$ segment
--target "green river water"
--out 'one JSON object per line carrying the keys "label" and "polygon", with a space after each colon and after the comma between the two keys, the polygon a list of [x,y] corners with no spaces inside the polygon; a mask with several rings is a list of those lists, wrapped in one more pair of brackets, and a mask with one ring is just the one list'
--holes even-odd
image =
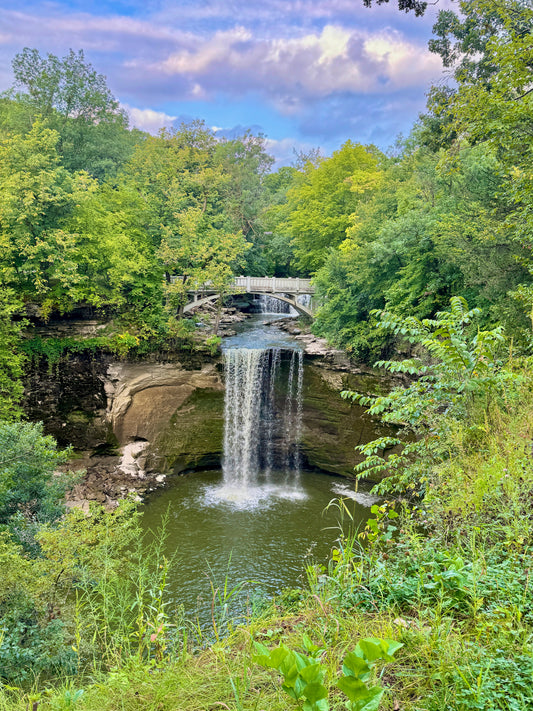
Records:
{"label": "green river water", "polygon": [[245,502],[230,502],[221,495],[223,488],[222,470],[198,472],[175,478],[169,487],[153,493],[145,507],[144,524],[147,528],[157,529],[164,514],[168,512],[167,556],[176,555],[169,579],[169,587],[174,603],[183,605],[188,619],[198,619],[203,626],[209,625],[211,618],[212,586],[222,592],[225,582],[230,590],[241,583],[246,583],[232,601],[232,608],[235,614],[246,612],[251,603],[249,598],[269,597],[283,590],[305,584],[304,564],[310,561],[325,563],[339,532],[337,510],[333,507],[325,510],[331,500],[340,496],[358,498],[349,500],[353,506],[356,521],[365,522],[368,517],[369,507],[376,499],[364,492],[354,493],[353,485],[345,479],[315,472],[302,472],[297,490],[285,485],[259,489]]}

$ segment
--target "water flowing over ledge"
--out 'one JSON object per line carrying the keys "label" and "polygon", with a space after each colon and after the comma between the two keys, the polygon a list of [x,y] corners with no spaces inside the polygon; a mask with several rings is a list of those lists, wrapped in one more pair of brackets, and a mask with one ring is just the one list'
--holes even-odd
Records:
{"label": "water flowing over ledge", "polygon": [[218,493],[219,497],[244,506],[273,496],[298,497],[301,463],[300,446],[302,426],[303,354],[301,350],[286,351],[278,347],[270,348],[229,348],[224,353],[226,386],[224,420],[223,486]]}

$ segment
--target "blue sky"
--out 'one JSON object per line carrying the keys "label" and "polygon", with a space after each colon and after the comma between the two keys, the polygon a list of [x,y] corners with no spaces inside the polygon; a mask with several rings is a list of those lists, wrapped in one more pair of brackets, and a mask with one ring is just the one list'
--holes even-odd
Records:
{"label": "blue sky", "polygon": [[25,45],[61,56],[70,48],[84,50],[87,60],[108,79],[108,85],[129,114],[132,124],[150,132],[192,118],[200,118],[216,130],[227,131],[250,127],[267,135],[267,146],[280,162],[290,162],[294,151],[320,147],[328,155],[349,138],[356,142],[373,143],[384,149],[393,144],[398,133],[407,133],[425,104],[425,94],[430,84],[442,80],[443,73],[439,58],[429,53],[426,47],[439,9],[455,6],[452,0],[439,0],[421,19],[398,11],[396,2],[367,10],[360,0],[108,0],[90,3],[76,0],[0,2],[0,91],[12,85],[11,60]]}

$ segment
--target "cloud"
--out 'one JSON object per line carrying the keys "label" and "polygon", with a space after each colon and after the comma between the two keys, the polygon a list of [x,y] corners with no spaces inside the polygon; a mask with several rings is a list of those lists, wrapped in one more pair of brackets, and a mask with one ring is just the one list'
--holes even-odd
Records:
{"label": "cloud", "polygon": [[280,35],[286,29],[289,35],[294,26],[307,28],[330,22],[341,22],[346,25],[403,26],[406,31],[415,35],[434,23],[436,14],[440,9],[447,9],[454,0],[441,0],[435,5],[429,5],[424,17],[414,19],[413,13],[400,13],[394,0],[388,5],[374,6],[370,9],[363,7],[361,0],[267,0],[249,0],[245,2],[233,0],[182,0],[179,4],[172,0],[160,3],[159,11],[153,17],[160,22],[183,25],[204,29],[214,26],[233,27],[236,20],[249,27],[261,27],[263,36]]}
{"label": "cloud", "polygon": [[[222,94],[237,95],[253,92],[266,98],[287,116],[299,112],[303,102],[341,92],[368,94],[426,85],[437,77],[442,69],[440,59],[429,53],[424,44],[394,29],[368,30],[333,21],[314,29],[287,22],[275,23],[259,32],[244,24],[223,29],[183,30],[157,16],[145,19],[117,15],[101,16],[88,13],[52,14],[42,17],[22,11],[3,10],[0,19],[6,36],[17,36],[19,44],[41,47],[44,37],[55,53],[71,47],[82,47],[106,59],[111,86],[128,93],[123,99],[132,103],[133,93],[148,100],[210,101]],[[272,17],[278,13],[286,17],[309,12],[320,17],[348,11],[354,0],[276,0],[266,3],[252,0],[241,10],[246,18],[251,7]],[[211,2],[184,4],[183,13],[198,18],[202,13],[216,16],[235,8],[236,3]]]}
{"label": "cloud", "polygon": [[141,130],[146,131],[152,134],[156,134],[161,128],[172,127],[178,116],[172,116],[162,112],[149,109],[140,109],[124,104],[122,106],[129,115],[131,124],[135,127]]}
{"label": "cloud", "polygon": [[[211,124],[230,125],[241,123],[260,124],[266,134],[295,136],[300,132],[300,142],[319,140],[328,149],[335,139],[373,140],[405,128],[423,107],[425,87],[442,75],[441,60],[426,49],[432,19],[429,14],[447,6],[451,0],[441,0],[437,7],[430,6],[426,17],[418,18],[398,12],[396,2],[366,10],[360,0],[182,0],[130,0],[126,3],[114,0],[98,3],[94,12],[85,12],[82,0],[21,0],[15,8],[0,8],[0,91],[12,83],[8,68],[11,58],[26,45],[62,56],[69,48],[85,48],[87,60],[107,76],[109,88],[127,105],[133,124],[151,132],[176,121],[174,114],[203,115]],[[288,149],[290,138],[275,144],[276,151]],[[127,5],[129,15],[119,13]]]}
{"label": "cloud", "polygon": [[431,54],[424,48],[392,30],[375,33],[333,25],[326,25],[321,31],[309,33],[297,37],[267,39],[255,37],[250,30],[242,26],[217,32],[206,38],[199,38],[191,45],[179,48],[162,61],[143,67],[145,73],[185,80],[188,86],[187,98],[191,98],[200,92],[204,98],[213,97],[218,93],[241,94],[245,92],[256,92],[271,99],[281,111],[288,114],[300,112],[302,102],[344,92],[371,94],[423,86],[440,74],[442,66],[439,58]]}

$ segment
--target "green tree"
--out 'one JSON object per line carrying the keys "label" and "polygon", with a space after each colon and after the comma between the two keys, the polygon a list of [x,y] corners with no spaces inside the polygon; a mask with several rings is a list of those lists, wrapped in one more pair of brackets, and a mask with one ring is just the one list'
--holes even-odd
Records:
{"label": "green tree", "polygon": [[254,136],[249,130],[243,136],[229,140],[222,140],[217,143],[215,159],[219,162],[223,172],[228,178],[224,186],[224,212],[228,220],[227,230],[234,233],[241,232],[250,246],[246,253],[246,264],[245,269],[247,274],[261,276],[268,270],[268,263],[265,258],[265,226],[262,218],[266,204],[267,194],[264,184],[274,160],[266,153],[264,136]]}
{"label": "green tree", "polygon": [[315,323],[316,330],[360,357],[369,358],[387,344],[387,337],[376,326],[370,314],[372,309],[390,309],[403,316],[429,317],[446,306],[451,296],[462,295],[474,305],[483,309],[487,322],[501,321],[520,342],[527,323],[518,303],[508,298],[509,291],[529,282],[530,277],[522,262],[529,256],[506,223],[513,209],[504,193],[505,170],[492,149],[486,144],[456,148],[452,165],[444,152],[436,154],[417,144],[418,130],[405,145],[404,154],[383,171],[381,184],[370,200],[360,207],[358,216],[346,230],[347,238],[337,250],[331,250],[323,267],[316,273],[315,282],[324,301]]}
{"label": "green tree", "polygon": [[284,166],[277,171],[266,175],[263,184],[265,193],[266,205],[261,216],[261,223],[264,229],[264,256],[268,265],[266,273],[281,277],[289,276],[298,276],[298,271],[295,266],[294,246],[292,242],[292,235],[289,223],[290,208],[288,200],[288,192],[298,179],[299,173],[296,167]]}
{"label": "green tree", "polygon": [[457,13],[450,9],[440,11],[433,29],[434,38],[429,41],[429,49],[441,57],[444,67],[452,71],[454,84],[433,86],[429,92],[428,113],[422,116],[424,142],[433,148],[450,147],[459,135],[464,138],[464,130],[460,129],[454,119],[455,111],[454,107],[459,86],[474,85],[484,92],[491,94],[494,78],[499,72],[499,61],[493,53],[494,41],[508,43],[513,36],[523,38],[526,52],[523,56],[519,50],[514,59],[518,62],[527,61],[527,48],[531,31],[531,19],[528,13],[527,3],[522,0],[459,0]]}
{"label": "green tree", "polygon": [[15,135],[9,136],[0,142],[0,243],[2,247],[0,261],[3,282],[14,287],[19,295],[26,301],[40,302],[44,315],[54,308],[67,311],[83,298],[92,301],[93,289],[88,276],[78,268],[83,256],[80,252],[78,236],[70,230],[68,222],[77,206],[96,190],[96,183],[85,173],[71,174],[60,166],[56,149],[58,134],[37,121],[26,136]]}
{"label": "green tree", "polygon": [[312,162],[307,162],[299,179],[288,193],[289,212],[288,227],[293,235],[293,241],[299,267],[309,273],[314,273],[324,262],[329,247],[338,247],[346,238],[346,232],[353,220],[353,216],[364,201],[368,199],[379,183],[380,177],[379,166],[379,155],[375,149],[369,148],[348,141],[329,158],[321,160],[316,167]]}
{"label": "green tree", "polygon": [[[143,139],[139,131],[128,131],[128,118],[107,86],[105,77],[97,72],[86,60],[83,51],[75,52],[71,50],[63,59],[51,54],[42,57],[36,49],[25,48],[22,52],[16,55],[12,63],[16,89],[21,89],[24,93],[6,95],[16,102],[15,110],[20,128],[41,116],[48,127],[58,131],[60,137],[58,148],[63,166],[72,171],[84,170],[99,178],[115,174],[119,166],[128,158],[135,143]],[[8,116],[1,122],[13,128],[13,120]]]}
{"label": "green tree", "polygon": [[[502,167],[503,178],[501,192],[509,207],[508,215],[502,223],[500,232],[507,232],[529,255],[533,241],[533,223],[531,207],[533,199],[533,148],[531,138],[533,123],[533,96],[531,85],[533,74],[533,10],[528,4],[514,0],[499,0],[495,3],[484,0],[476,0],[469,4],[480,17],[494,18],[499,30],[488,37],[484,47],[485,62],[491,67],[489,79],[465,72],[458,74],[459,84],[451,102],[450,109],[453,115],[455,133],[471,143],[487,143],[497,157]],[[530,310],[533,299],[527,279],[521,288],[516,289],[516,294],[524,300]],[[533,274],[533,261],[523,253],[522,261]],[[454,155],[450,152],[447,158],[449,167],[453,170]]]}
{"label": "green tree", "polygon": [[[433,319],[403,318],[394,313],[382,311],[377,314],[380,327],[389,330],[398,337],[421,347],[420,355],[403,360],[380,361],[375,365],[393,373],[404,373],[416,378],[406,387],[397,387],[385,396],[372,396],[346,391],[343,396],[368,407],[369,414],[379,417],[383,422],[401,427],[402,437],[384,437],[356,447],[367,458],[354,469],[359,477],[380,478],[385,473],[390,474],[374,488],[381,493],[408,491],[423,495],[434,467],[449,457],[450,432],[456,424],[465,422],[472,415],[477,404],[486,412],[492,399],[500,397],[509,383],[516,377],[511,370],[504,368],[501,357],[505,341],[501,325],[486,331],[472,328],[480,313],[480,309],[469,309],[466,301],[460,297],[452,297],[449,311],[438,312]],[[399,444],[400,450],[383,457],[384,451]]]}
{"label": "green tree", "polygon": [[15,322],[14,317],[19,315],[22,305],[13,290],[2,286],[0,293],[0,421],[13,419],[19,416],[20,412],[19,404],[23,393],[23,387],[21,379],[23,368],[23,359],[17,349],[23,322],[22,318]]}
{"label": "green tree", "polygon": [[57,476],[55,472],[59,464],[66,462],[66,453],[57,451],[56,443],[52,437],[43,435],[42,423],[4,422],[0,424],[0,525],[10,525],[16,528],[21,525],[56,520],[64,511],[63,497],[68,483],[68,477]]}
{"label": "green tree", "polygon": [[[149,234],[150,212],[145,201],[130,181],[122,181],[113,187],[106,183],[100,185],[80,202],[69,220],[69,228],[76,234],[80,255],[79,270],[91,286],[90,302],[95,305],[109,308],[144,338],[161,336],[165,328],[162,322],[163,287],[163,269],[156,257],[156,250]],[[89,301],[84,280],[82,289],[76,296],[77,301]]]}
{"label": "green tree", "polygon": [[228,209],[225,198],[231,177],[223,168],[214,134],[201,122],[182,125],[178,131],[163,132],[157,137],[151,137],[137,149],[123,176],[138,192],[147,205],[147,230],[155,249],[160,270],[165,273],[167,304],[172,311],[185,305],[187,288],[195,288],[207,280],[223,294],[232,276],[232,268],[238,265],[247,248],[247,244],[241,231],[230,231],[234,221]]}

